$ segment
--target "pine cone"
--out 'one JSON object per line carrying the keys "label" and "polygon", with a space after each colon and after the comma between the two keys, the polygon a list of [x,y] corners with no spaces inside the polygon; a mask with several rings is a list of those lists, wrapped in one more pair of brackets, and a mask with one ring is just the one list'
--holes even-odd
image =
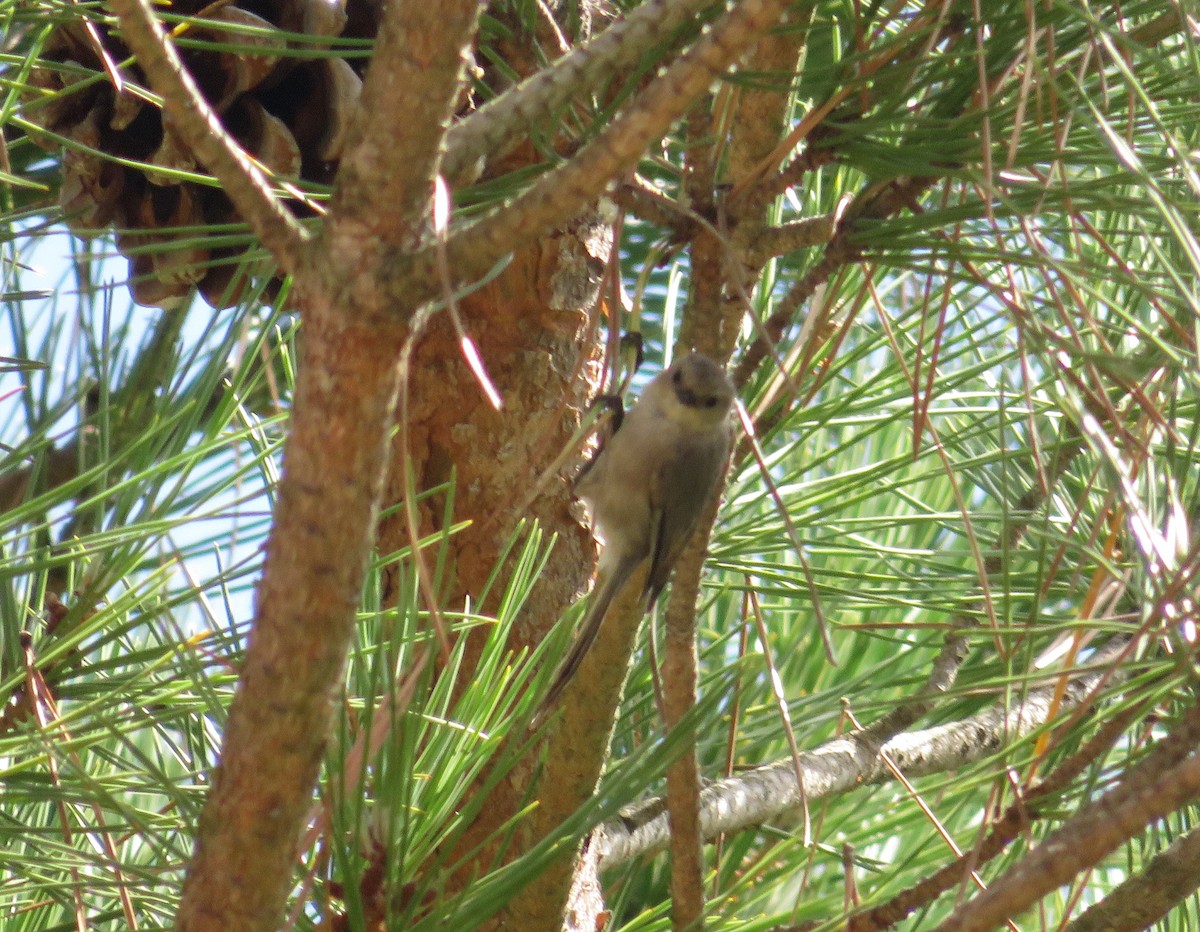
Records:
{"label": "pine cone", "polygon": [[[60,201],[64,220],[77,235],[91,237],[114,229],[119,250],[130,261],[130,291],[138,304],[168,308],[181,305],[194,285],[214,308],[234,305],[262,287],[270,293],[279,285],[264,257],[247,253],[245,233],[227,229],[242,220],[217,185],[185,177],[206,174],[155,107],[127,83],[118,94],[109,71],[130,56],[127,47],[100,20],[87,23],[82,19],[59,26],[47,39],[30,78],[24,113],[42,131],[29,134],[40,147],[63,153]],[[343,58],[311,58],[311,52],[327,45],[320,40],[350,32],[368,42],[378,25],[378,5],[372,0],[259,0],[203,12],[201,0],[185,0],[171,9],[182,16],[204,13],[202,19],[176,30],[173,38],[183,60],[230,135],[273,177],[296,185],[329,183],[342,153],[346,128],[361,88],[360,74]],[[136,67],[122,72],[122,78],[145,87],[146,81]],[[226,225],[219,237],[204,234],[215,225]],[[291,203],[298,215],[310,212],[303,204]],[[365,67],[365,55],[354,59]]]}

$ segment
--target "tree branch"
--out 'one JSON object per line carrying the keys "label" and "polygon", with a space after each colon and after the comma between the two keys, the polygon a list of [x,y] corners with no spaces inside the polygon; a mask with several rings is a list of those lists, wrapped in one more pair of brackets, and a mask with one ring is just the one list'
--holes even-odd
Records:
{"label": "tree branch", "polygon": [[179,930],[270,932],[278,928],[292,880],[303,822],[311,808],[313,789],[342,688],[342,677],[375,528],[399,378],[396,362],[409,328],[388,314],[358,314],[355,303],[320,303],[311,296],[305,306],[304,365],[300,368],[262,580],[257,589],[253,629],[224,732],[220,758],[199,823],[195,853],[186,877],[177,920]]}
{"label": "tree branch", "polygon": [[806,175],[825,165],[834,162],[838,154],[833,147],[819,147],[815,145],[817,141],[831,135],[823,124],[817,127],[809,134],[804,152],[797,156],[774,175],[751,186],[742,197],[735,200],[743,202],[742,209],[762,208],[789,189],[800,183]]}
{"label": "tree branch", "polygon": [[[329,223],[331,227],[348,221],[356,228],[363,227],[369,237],[378,237],[383,243],[413,249],[429,226],[426,220],[439,153],[464,76],[470,48],[483,7],[481,0],[407,0],[393,3],[381,27],[347,142],[347,156],[341,162]],[[362,243],[363,229],[355,229],[355,239]],[[380,119],[382,114],[394,115],[393,119]]]}
{"label": "tree branch", "polygon": [[[494,211],[450,238],[446,247],[449,264],[461,281],[475,281],[504,256],[577,213],[609,187],[612,181],[637,164],[649,144],[662,136],[712,82],[723,74],[758,36],[773,25],[788,5],[787,0],[746,0],[729,11],[673,65],[649,84],[609,127],[568,162],[541,179],[509,205]],[[397,261],[391,271],[396,288],[418,289],[435,280],[437,250],[427,249],[410,260]],[[421,296],[426,299],[436,296],[436,287]]]}
{"label": "tree branch", "polygon": [[762,229],[749,244],[750,254],[748,260],[758,266],[765,264],[769,259],[802,249],[827,243],[832,239],[836,229],[836,222],[832,216],[819,216]]}
{"label": "tree branch", "polygon": [[694,221],[691,211],[681,205],[674,199],[636,180],[620,184],[613,193],[616,204],[640,219],[661,229],[673,238],[680,241],[686,238]]}
{"label": "tree branch", "polygon": [[746,350],[737,366],[733,377],[736,385],[740,386],[746,383],[792,323],[800,307],[811,298],[816,289],[827,282],[838,269],[862,258],[861,250],[851,242],[860,219],[878,220],[892,215],[913,204],[920,195],[940,179],[930,177],[894,179],[881,187],[867,187],[838,223],[836,231],[829,240],[823,257],[808,273],[789,290],[776,309],[759,328],[759,336]]}
{"label": "tree branch", "polygon": [[[719,497],[715,496],[709,503],[675,569],[665,616],[665,656],[662,670],[664,727],[669,734],[694,706],[698,680],[698,665],[696,651],[696,608],[707,547],[719,505]],[[666,777],[667,807],[671,856],[672,925],[675,930],[701,928],[704,912],[704,864],[700,809],[701,778],[696,753],[694,735],[689,735],[684,749],[668,768]]]}
{"label": "tree branch", "polygon": [[[1140,832],[1151,822],[1160,819],[1200,795],[1200,757],[1195,753],[1200,737],[1200,712],[1194,707],[1157,749],[1128,771],[1118,786],[1099,799],[1086,805],[1013,867],[936,928],[936,932],[986,932],[1029,907]],[[1178,761],[1164,767],[1164,759]]]}
{"label": "tree branch", "polygon": [[631,11],[621,20],[500,96],[490,101],[452,127],[446,135],[447,149],[442,168],[448,178],[454,179],[478,161],[501,153],[508,144],[527,135],[531,126],[546,120],[572,98],[589,93],[613,76],[629,68],[650,49],[662,43],[664,38],[714,5],[714,0],[650,0]]}
{"label": "tree branch", "polygon": [[[545,838],[595,792],[597,780],[604,762],[615,723],[615,713],[627,674],[634,643],[644,615],[644,601],[641,594],[649,564],[643,564],[632,576],[609,609],[594,643],[563,693],[557,720],[551,723],[543,770],[539,780],[539,804],[531,815],[533,838]],[[568,850],[514,898],[506,918],[511,929],[556,929],[561,922],[563,905],[575,866],[574,850]]]}
{"label": "tree branch", "polygon": [[1091,907],[1066,927],[1065,932],[1131,932],[1150,928],[1180,902],[1194,893],[1200,884],[1200,829],[1193,829],[1152,859],[1141,874],[1132,876],[1116,887],[1105,899]]}
{"label": "tree branch", "polygon": [[[430,217],[438,141],[451,112],[465,55],[480,11],[478,0],[456,0],[452,7],[420,0],[399,0],[385,6],[384,38],[368,75],[370,113],[359,111],[356,143],[311,264],[296,281],[305,316],[305,345],[251,639],[225,731],[220,762],[200,822],[196,851],[185,882],[178,922],[180,930],[273,930],[278,926],[291,883],[299,840],[335,711],[377,521],[399,390],[421,300],[380,286],[382,264]],[[403,150],[410,162],[399,172],[380,152],[412,114],[385,108],[413,106],[410,91],[423,95],[418,112],[432,125]],[[365,195],[383,190],[395,202],[382,209]],[[411,76],[417,90],[391,86]]]}
{"label": "tree branch", "polygon": [[891,927],[949,890],[958,887],[970,873],[995,858],[1028,827],[1030,820],[1038,817],[1041,804],[1050,805],[1057,796],[1116,742],[1134,720],[1147,706],[1143,704],[1125,710],[1106,722],[1081,750],[1062,762],[1040,783],[1012,804],[992,825],[988,836],[970,851],[884,903],[848,918],[845,932],[873,932]]}
{"label": "tree branch", "polygon": [[[892,775],[882,758],[885,753],[906,776],[921,776],[957,769],[994,754],[996,749],[1045,725],[1054,706],[1054,684],[1031,690],[1019,706],[996,705],[960,721],[894,737],[880,746],[862,740],[858,734],[839,737],[800,756],[808,802],[851,791],[863,784],[886,782]],[[790,757],[709,785],[701,793],[701,823],[705,839],[751,827],[797,810],[801,801],[794,760]],[[661,798],[652,799],[597,829],[602,870],[641,855],[662,850],[668,841],[668,828]],[[1092,689],[1103,681],[1123,678],[1123,672],[1109,665],[1126,645],[1122,639],[1097,654],[1095,662],[1070,681],[1059,710],[1071,709],[1092,698]]]}

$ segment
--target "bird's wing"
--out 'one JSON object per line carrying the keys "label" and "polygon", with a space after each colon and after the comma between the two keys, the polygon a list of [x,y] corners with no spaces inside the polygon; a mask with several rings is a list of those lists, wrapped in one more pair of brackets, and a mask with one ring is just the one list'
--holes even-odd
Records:
{"label": "bird's wing", "polygon": [[724,444],[697,444],[687,455],[676,460],[674,472],[670,476],[656,475],[650,497],[652,516],[651,530],[650,565],[646,585],[647,609],[654,604],[669,579],[671,572],[690,536],[702,510],[709,500],[720,474],[726,452]]}

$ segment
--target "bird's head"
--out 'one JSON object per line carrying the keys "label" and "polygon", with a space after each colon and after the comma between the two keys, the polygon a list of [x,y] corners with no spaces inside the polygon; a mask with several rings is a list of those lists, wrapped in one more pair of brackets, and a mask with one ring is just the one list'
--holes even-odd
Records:
{"label": "bird's head", "polygon": [[694,352],[676,360],[672,365],[655,379],[647,389],[665,416],[689,429],[699,431],[713,431],[726,421],[734,395],[734,388],[724,368],[708,357]]}

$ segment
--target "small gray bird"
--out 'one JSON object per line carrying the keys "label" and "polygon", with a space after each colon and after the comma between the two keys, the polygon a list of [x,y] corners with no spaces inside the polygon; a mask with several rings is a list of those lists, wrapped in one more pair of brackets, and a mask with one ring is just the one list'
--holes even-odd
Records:
{"label": "small gray bird", "polygon": [[591,507],[594,537],[603,545],[593,597],[572,649],[560,667],[537,716],[538,721],[551,711],[594,641],[610,605],[643,560],[651,559],[643,594],[645,611],[654,606],[718,481],[730,449],[729,413],[735,390],[722,366],[705,356],[695,352],[680,358],[648,384],[636,405],[624,417],[619,427],[576,481],[575,493]]}

